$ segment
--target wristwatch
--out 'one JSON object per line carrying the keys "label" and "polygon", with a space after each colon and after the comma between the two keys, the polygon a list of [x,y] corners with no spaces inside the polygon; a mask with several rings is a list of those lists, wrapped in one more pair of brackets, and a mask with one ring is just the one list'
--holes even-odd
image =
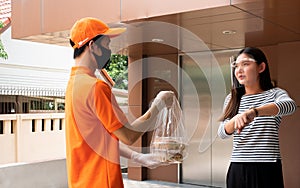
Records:
{"label": "wristwatch", "polygon": [[255,114],[255,117],[258,117],[259,113],[258,115],[258,111],[255,107],[251,107],[251,108],[248,109],[250,110],[254,110]]}

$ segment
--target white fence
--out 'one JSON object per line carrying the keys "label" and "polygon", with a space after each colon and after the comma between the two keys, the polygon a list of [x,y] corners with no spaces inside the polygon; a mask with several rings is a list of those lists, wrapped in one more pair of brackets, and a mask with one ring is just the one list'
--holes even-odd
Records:
{"label": "white fence", "polygon": [[16,114],[0,115],[0,164],[15,163],[26,163],[59,159],[65,158],[65,126],[64,113],[42,113],[38,114]]}
{"label": "white fence", "polygon": [[[52,113],[48,112],[46,113],[37,113],[15,114],[0,114],[0,165],[11,163],[28,163],[46,161],[60,159],[64,159],[66,154],[65,149],[65,113]],[[128,114],[128,92],[125,90],[121,90],[113,88],[113,92],[115,95],[117,100],[125,114]]]}

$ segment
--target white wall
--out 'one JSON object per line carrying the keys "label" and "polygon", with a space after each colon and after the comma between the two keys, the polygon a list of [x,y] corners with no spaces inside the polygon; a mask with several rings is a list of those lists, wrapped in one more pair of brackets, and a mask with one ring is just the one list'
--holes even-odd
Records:
{"label": "white wall", "polygon": [[3,62],[10,64],[41,67],[50,68],[69,69],[73,64],[73,49],[70,47],[66,47],[55,45],[32,42],[14,39],[11,39],[11,27],[5,31],[5,32],[1,34],[1,39],[4,46],[5,50],[8,54],[8,59],[4,60],[0,59],[0,63]]}
{"label": "white wall", "polygon": [[67,182],[67,178],[66,163],[65,159],[59,159],[57,160],[47,161],[36,163],[28,163],[18,164],[12,165],[0,166],[0,188],[31,188],[35,187],[42,188],[68,188]]}

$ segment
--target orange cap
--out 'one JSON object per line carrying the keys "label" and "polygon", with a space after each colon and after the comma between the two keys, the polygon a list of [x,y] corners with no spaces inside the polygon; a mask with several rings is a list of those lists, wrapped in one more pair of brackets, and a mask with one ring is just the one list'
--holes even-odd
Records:
{"label": "orange cap", "polygon": [[82,47],[83,45],[95,37],[99,35],[107,35],[111,37],[114,37],[119,35],[124,32],[127,28],[109,28],[105,23],[98,19],[90,17],[86,17],[81,19],[77,21],[76,22],[71,29],[70,34],[70,39],[76,44],[72,47],[75,48],[73,49]]}

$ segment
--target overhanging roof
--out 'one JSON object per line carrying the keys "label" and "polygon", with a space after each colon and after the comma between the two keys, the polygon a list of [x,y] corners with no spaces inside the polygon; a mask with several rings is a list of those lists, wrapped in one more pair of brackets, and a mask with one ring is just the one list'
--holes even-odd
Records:
{"label": "overhanging roof", "polygon": [[[115,0],[107,1],[103,7],[103,1],[89,0],[82,4],[82,1],[66,0],[62,1],[56,0],[47,1],[31,0],[14,0],[12,4],[12,37],[15,38],[38,42],[69,46],[68,35],[68,31],[77,19],[87,16],[91,16],[99,18],[107,23],[114,24],[122,23],[129,24],[136,22],[144,22],[138,25],[133,25],[134,28],[141,29],[143,38],[139,41],[145,41],[152,36],[152,34],[160,29],[156,27],[146,29],[149,33],[143,32],[143,23],[147,21],[165,22],[177,25],[197,35],[211,50],[238,49],[246,46],[264,46],[300,40],[300,24],[299,20],[300,16],[300,0],[232,0],[228,1],[214,0],[207,1],[191,0],[187,3],[184,1],[176,1],[176,4],[171,1],[144,1],[134,0],[128,1]],[[168,32],[157,32],[155,38],[164,39],[165,43],[168,43],[167,39],[176,40],[180,41],[179,35],[172,35]],[[131,44],[131,38],[137,38],[136,33],[128,30],[122,47]]]}
{"label": "overhanging roof", "polygon": [[0,66],[0,95],[12,95],[35,96],[40,96],[65,97],[65,91],[69,75],[69,71],[61,69],[45,68],[40,68],[28,66],[13,65],[9,64],[1,63]]}

